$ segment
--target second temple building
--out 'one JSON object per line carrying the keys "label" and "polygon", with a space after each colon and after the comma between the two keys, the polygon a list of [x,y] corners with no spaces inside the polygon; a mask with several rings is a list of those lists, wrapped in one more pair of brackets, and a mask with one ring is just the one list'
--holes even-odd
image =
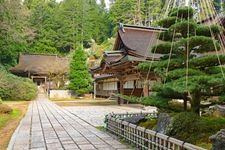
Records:
{"label": "second temple building", "polygon": [[[126,25],[120,25],[114,45],[113,50],[111,51],[104,51],[103,58],[99,66],[91,69],[95,79],[94,86],[94,90],[95,96],[106,97],[110,97],[114,93],[119,93],[124,95],[143,96],[149,96],[151,93],[151,87],[159,78],[154,73],[150,72],[143,72],[138,69],[138,64],[143,62],[150,61],[158,61],[162,55],[158,54],[152,54],[151,50],[153,46],[163,42],[158,39],[159,34],[167,29],[160,28],[145,27]],[[124,104],[124,101],[119,102]]]}

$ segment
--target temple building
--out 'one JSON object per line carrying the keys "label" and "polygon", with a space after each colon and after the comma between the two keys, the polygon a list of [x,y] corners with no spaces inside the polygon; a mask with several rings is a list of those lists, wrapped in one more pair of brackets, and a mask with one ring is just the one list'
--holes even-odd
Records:
{"label": "temple building", "polygon": [[69,70],[69,62],[68,58],[60,57],[56,55],[38,54],[20,54],[19,61],[19,63],[14,67],[9,70],[14,74],[18,76],[27,77],[31,79],[39,86],[43,86],[46,90],[47,91],[50,89],[56,89],[62,86],[66,83],[67,79],[67,74]]}
{"label": "temple building", "polygon": [[114,45],[113,51],[104,51],[103,58],[99,66],[91,69],[92,73],[93,73],[95,78],[94,87],[94,92],[96,96],[110,97],[114,93],[118,93],[126,95],[143,96],[148,96],[151,92],[151,85],[159,79],[155,74],[151,72],[147,73],[145,72],[141,72],[137,67],[139,63],[147,61],[158,61],[162,55],[158,54],[153,54],[150,49],[161,42],[158,38],[159,34],[167,29],[160,28],[145,27],[126,25],[120,25]]}

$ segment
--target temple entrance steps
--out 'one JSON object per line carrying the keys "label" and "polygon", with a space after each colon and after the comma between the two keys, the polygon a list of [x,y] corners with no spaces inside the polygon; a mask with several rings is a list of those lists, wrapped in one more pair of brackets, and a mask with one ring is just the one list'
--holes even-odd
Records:
{"label": "temple entrance steps", "polygon": [[113,93],[109,95],[111,96],[107,99],[112,100],[118,100],[118,97]]}

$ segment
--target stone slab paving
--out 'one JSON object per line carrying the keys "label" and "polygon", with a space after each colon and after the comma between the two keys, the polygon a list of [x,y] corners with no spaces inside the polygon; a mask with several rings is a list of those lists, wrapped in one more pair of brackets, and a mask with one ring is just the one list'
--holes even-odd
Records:
{"label": "stone slab paving", "polygon": [[113,150],[117,149],[121,150],[130,149],[125,145],[122,144],[112,137],[106,133],[100,131],[93,126],[89,123],[82,119],[76,115],[65,109],[56,105],[48,100],[44,96],[40,96],[37,100],[31,102],[28,109],[27,113],[14,133],[7,149],[10,150],[79,150],[96,150],[94,149],[103,150]]}
{"label": "stone slab paving", "polygon": [[129,107],[125,105],[120,106],[116,105],[108,105],[106,106],[76,106],[64,107],[64,109],[65,109],[86,121],[92,125],[95,126],[105,126],[104,120],[105,116],[106,115],[110,113],[129,113],[134,112],[132,113],[147,112],[156,112],[158,108],[154,107],[148,107],[148,110],[144,110],[140,108],[130,107]]}

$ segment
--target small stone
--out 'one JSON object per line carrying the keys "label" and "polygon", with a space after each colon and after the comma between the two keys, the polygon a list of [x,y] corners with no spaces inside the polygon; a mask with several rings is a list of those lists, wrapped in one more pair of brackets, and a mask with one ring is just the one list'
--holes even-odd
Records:
{"label": "small stone", "polygon": [[146,114],[141,114],[137,116],[128,117],[124,119],[123,120],[133,124],[137,124],[136,125],[140,122],[144,120],[145,120]]}
{"label": "small stone", "polygon": [[209,108],[210,114],[212,117],[225,117],[225,106],[221,105],[214,105],[216,106],[212,106]]}

